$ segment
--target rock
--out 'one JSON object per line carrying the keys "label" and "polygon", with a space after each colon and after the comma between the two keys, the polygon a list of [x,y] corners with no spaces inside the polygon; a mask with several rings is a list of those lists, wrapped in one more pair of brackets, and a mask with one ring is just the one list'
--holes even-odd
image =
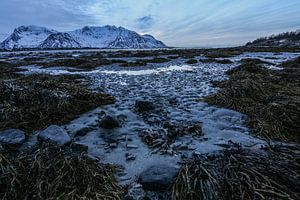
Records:
{"label": "rock", "polygon": [[55,125],[52,125],[50,126],[44,130],[38,133],[38,139],[45,142],[48,142],[59,145],[59,146],[63,146],[70,143],[71,142],[71,138],[70,137],[66,131],[66,130],[59,126]]}
{"label": "rock", "polygon": [[125,146],[129,149],[134,149],[138,148],[138,146],[133,144],[128,144]]}
{"label": "rock", "polygon": [[118,144],[116,143],[111,143],[110,145],[109,143],[109,148],[117,148]]}
{"label": "rock", "polygon": [[194,150],[193,155],[197,157],[197,156],[201,156],[203,154],[199,153],[201,152],[195,151]]}
{"label": "rock", "polygon": [[117,116],[117,119],[121,122],[126,122],[127,118],[127,116],[123,114],[121,114]]}
{"label": "rock", "polygon": [[136,156],[132,155],[134,154],[126,153],[125,156],[127,161],[131,161],[136,159]]}
{"label": "rock", "polygon": [[148,167],[144,172],[143,171],[139,177],[139,183],[142,184],[143,188],[147,190],[156,191],[164,191],[168,189],[171,186],[174,179],[177,176],[178,170],[177,168],[166,165],[156,165]]}
{"label": "rock", "polygon": [[0,133],[0,143],[6,145],[19,146],[23,144],[25,140],[25,134],[22,130],[16,129],[8,129],[1,132]]}
{"label": "rock", "polygon": [[108,115],[104,117],[100,122],[99,126],[106,129],[111,129],[115,128],[120,127],[120,125],[119,121],[115,118],[111,116]]}
{"label": "rock", "polygon": [[135,105],[135,109],[139,112],[145,112],[150,111],[155,109],[154,104],[152,102],[148,101],[145,101],[140,100],[136,101]]}
{"label": "rock", "polygon": [[125,135],[119,137],[118,136],[117,141],[126,141],[126,139],[127,139]]}

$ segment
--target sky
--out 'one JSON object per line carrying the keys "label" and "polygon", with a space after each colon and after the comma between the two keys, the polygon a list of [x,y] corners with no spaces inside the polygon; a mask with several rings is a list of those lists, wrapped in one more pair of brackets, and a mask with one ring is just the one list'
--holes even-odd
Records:
{"label": "sky", "polygon": [[151,34],[169,46],[180,47],[208,47],[231,46],[242,45],[247,42],[263,36],[300,29],[300,0],[0,0],[0,39],[12,32],[14,28],[23,25],[34,25],[43,26],[55,29],[59,31],[68,31],[80,28],[87,25],[94,26],[115,25],[124,27],[142,34]]}

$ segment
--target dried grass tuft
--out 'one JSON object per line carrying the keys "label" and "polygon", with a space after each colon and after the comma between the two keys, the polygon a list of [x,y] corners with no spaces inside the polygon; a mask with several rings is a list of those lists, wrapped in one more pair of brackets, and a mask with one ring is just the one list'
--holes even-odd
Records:
{"label": "dried grass tuft", "polygon": [[101,164],[91,159],[84,155],[75,155],[70,152],[55,146],[44,146],[31,152],[25,153],[15,157],[4,152],[0,153],[0,198],[5,200],[22,199],[84,199],[115,200],[122,199],[125,190],[117,184],[114,175],[116,168],[110,165]]}
{"label": "dried grass tuft", "polygon": [[11,128],[18,128],[30,133],[33,131],[41,129],[53,124],[64,124],[75,118],[81,114],[101,105],[109,104],[114,102],[114,98],[108,95],[93,92],[84,87],[78,76],[62,75],[64,76],[36,75],[31,75],[29,76],[24,76],[14,79],[0,80],[0,129]]}
{"label": "dried grass tuft", "polygon": [[216,85],[222,89],[217,93],[204,99],[209,103],[237,110],[248,115],[248,125],[252,128],[254,133],[268,139],[300,141],[300,78],[300,58],[297,59],[283,64],[284,70],[280,71],[275,71],[269,70],[260,66],[260,62],[256,60],[245,60],[241,66],[228,72],[229,76],[229,79]]}
{"label": "dried grass tuft", "polygon": [[172,195],[172,200],[192,200],[196,199],[211,200],[223,200],[227,199],[238,200],[242,199],[246,200],[259,199],[284,199],[295,200],[300,198],[300,146],[292,148],[290,147],[284,147],[274,148],[272,154],[268,157],[262,157],[255,155],[250,155],[240,150],[236,151],[231,151],[225,152],[223,156],[216,157],[213,159],[205,159],[207,160],[196,159],[183,166],[173,186]]}

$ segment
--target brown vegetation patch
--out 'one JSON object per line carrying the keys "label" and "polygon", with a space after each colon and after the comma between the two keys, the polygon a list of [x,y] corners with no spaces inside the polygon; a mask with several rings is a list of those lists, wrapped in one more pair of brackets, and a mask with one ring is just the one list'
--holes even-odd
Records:
{"label": "brown vegetation patch", "polygon": [[122,199],[125,190],[117,184],[114,175],[117,169],[110,165],[105,165],[89,158],[85,155],[76,155],[67,150],[52,146],[45,146],[17,156],[10,155],[2,150],[0,156],[0,198],[6,200],[29,199],[36,199],[40,200],[49,199],[97,199],[101,200],[105,199],[118,200]]}
{"label": "brown vegetation patch", "polygon": [[75,76],[65,75],[61,76],[39,75],[30,75],[28,76],[21,76],[16,79],[0,80],[0,129],[13,128],[18,128],[27,132],[27,133],[44,128],[52,124],[64,124],[77,117],[81,114],[101,105],[109,104],[114,102],[114,98],[105,94],[101,94],[90,91],[82,85],[81,81],[79,80],[80,76]]}
{"label": "brown vegetation patch", "polygon": [[297,60],[287,62],[282,64],[283,70],[279,71],[272,71],[260,66],[259,62],[256,60],[244,60],[242,65],[228,72],[230,79],[217,84],[217,86],[221,88],[220,92],[214,95],[207,97],[206,101],[212,104],[218,105],[236,110],[246,114],[249,116],[248,123],[251,128],[253,128],[254,133],[260,136],[271,139],[282,140],[300,141],[300,67],[300,58],[295,59]]}
{"label": "brown vegetation patch", "polygon": [[39,65],[40,64],[44,67],[72,67],[82,69],[94,69],[97,67],[99,67],[105,65],[111,65],[116,63],[121,64],[127,63],[128,62],[124,60],[112,59],[101,58],[93,57],[95,58],[81,57],[83,58],[70,59],[72,58],[66,59],[58,59],[50,61],[46,63],[45,62],[41,63],[34,63]]}
{"label": "brown vegetation patch", "polygon": [[272,154],[267,157],[263,157],[256,155],[251,155],[241,150],[233,150],[225,152],[222,156],[211,157],[210,159],[196,159],[184,165],[181,170],[173,186],[172,195],[172,200],[195,200],[193,199],[205,200],[209,199],[213,200],[218,199],[223,200],[227,199],[238,200],[243,199],[247,200],[258,199],[284,199],[295,200],[300,198],[300,146],[296,147],[278,147],[272,149]]}

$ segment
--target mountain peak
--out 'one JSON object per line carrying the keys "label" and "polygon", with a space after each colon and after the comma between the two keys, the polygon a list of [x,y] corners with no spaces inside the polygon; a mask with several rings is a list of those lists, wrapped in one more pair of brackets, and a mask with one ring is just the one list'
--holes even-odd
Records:
{"label": "mountain peak", "polygon": [[49,29],[45,27],[38,26],[32,25],[28,25],[30,26],[20,26],[15,29],[14,28],[14,32],[20,33],[23,32],[45,32],[52,33],[57,31],[50,29]]}

